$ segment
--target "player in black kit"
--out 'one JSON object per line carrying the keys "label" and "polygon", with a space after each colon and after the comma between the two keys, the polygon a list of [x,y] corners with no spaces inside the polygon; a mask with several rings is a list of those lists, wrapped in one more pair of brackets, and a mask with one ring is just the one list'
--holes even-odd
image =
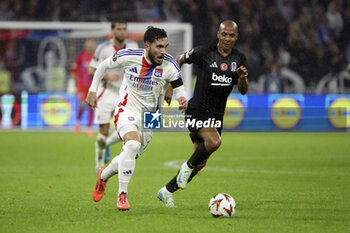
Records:
{"label": "player in black kit", "polygon": [[[236,23],[230,20],[226,20],[221,23],[217,33],[218,43],[207,46],[200,46],[195,48],[180,56],[176,59],[180,67],[185,63],[191,64],[194,63],[198,66],[198,73],[193,98],[189,101],[187,110],[185,114],[187,119],[191,120],[195,119],[196,122],[203,122],[190,127],[189,126],[190,136],[194,144],[194,152],[190,158],[182,165],[177,175],[165,186],[159,190],[157,196],[167,206],[174,207],[173,193],[180,188],[183,190],[192,179],[205,165],[210,155],[220,147],[221,143],[221,134],[223,117],[226,105],[227,99],[232,90],[234,85],[237,84],[239,92],[244,95],[248,90],[248,72],[246,66],[246,59],[244,55],[233,47],[238,38],[238,27]],[[215,123],[209,125],[209,127],[204,127],[202,123],[208,120]]]}

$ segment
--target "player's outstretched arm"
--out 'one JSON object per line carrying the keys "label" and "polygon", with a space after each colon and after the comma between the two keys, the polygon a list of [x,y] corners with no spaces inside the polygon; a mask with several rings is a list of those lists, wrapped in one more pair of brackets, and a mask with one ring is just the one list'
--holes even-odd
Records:
{"label": "player's outstretched arm", "polygon": [[183,54],[179,55],[176,59],[176,60],[180,67],[180,69],[185,62],[186,64],[185,59],[185,54]]}
{"label": "player's outstretched arm", "polygon": [[85,102],[88,104],[91,109],[95,110],[97,107],[97,101],[96,92],[90,91],[89,91],[86,98]]}
{"label": "player's outstretched arm", "polygon": [[173,89],[170,83],[169,82],[168,87],[165,93],[164,99],[168,105],[168,107],[171,103],[172,98],[173,94]]}
{"label": "player's outstretched arm", "polygon": [[238,84],[237,84],[239,92],[243,95],[247,93],[248,89],[248,78],[247,80],[248,73],[247,68],[245,66],[241,66],[237,69],[238,79]]}
{"label": "player's outstretched arm", "polygon": [[90,76],[92,79],[96,71],[96,68],[95,68],[91,66],[89,66],[88,71],[89,76]]}
{"label": "player's outstretched arm", "polygon": [[93,79],[89,89],[89,91],[85,101],[90,107],[91,109],[95,110],[97,106],[97,101],[96,94],[99,83],[102,79],[103,78],[105,73],[109,66],[108,67],[108,62],[106,58],[100,65],[99,65],[94,73]]}
{"label": "player's outstretched arm", "polygon": [[[103,79],[105,80],[116,81],[117,81],[121,79],[121,75],[119,71],[114,72],[116,73],[109,74],[105,74]],[[96,68],[89,66],[88,71],[89,76],[90,76],[92,79],[96,71]]]}
{"label": "player's outstretched arm", "polygon": [[185,96],[185,90],[183,85],[181,85],[175,88],[173,88],[175,96],[178,101],[180,106],[179,105],[179,110],[183,111],[184,113],[187,108],[188,104],[187,100]]}

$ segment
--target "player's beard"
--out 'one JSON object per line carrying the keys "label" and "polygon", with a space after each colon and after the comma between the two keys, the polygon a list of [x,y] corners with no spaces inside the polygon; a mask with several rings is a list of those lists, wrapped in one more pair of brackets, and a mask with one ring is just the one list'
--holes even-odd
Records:
{"label": "player's beard", "polygon": [[116,36],[115,35],[115,40],[119,42],[119,43],[123,43],[125,40],[125,38],[122,39]]}
{"label": "player's beard", "polygon": [[161,62],[157,62],[156,59],[155,55],[151,52],[151,49],[149,52],[149,56],[148,56],[152,64],[158,66],[162,64],[162,60]]}

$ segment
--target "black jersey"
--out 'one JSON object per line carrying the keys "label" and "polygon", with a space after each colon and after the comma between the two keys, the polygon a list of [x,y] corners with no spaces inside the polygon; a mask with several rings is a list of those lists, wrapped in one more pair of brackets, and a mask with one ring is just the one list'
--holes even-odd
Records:
{"label": "black jersey", "polygon": [[197,78],[193,97],[189,103],[189,108],[193,108],[218,114],[224,115],[227,99],[232,90],[234,85],[238,83],[238,75],[236,71],[237,68],[242,65],[246,67],[246,57],[242,53],[235,49],[233,49],[231,54],[224,58],[218,51],[216,43],[208,46],[202,46],[196,47],[185,53],[185,62],[190,64],[193,63],[198,66]]}

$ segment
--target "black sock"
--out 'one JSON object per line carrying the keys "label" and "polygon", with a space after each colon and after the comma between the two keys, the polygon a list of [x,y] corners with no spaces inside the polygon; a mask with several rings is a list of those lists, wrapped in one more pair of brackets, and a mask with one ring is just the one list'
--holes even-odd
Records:
{"label": "black sock", "polygon": [[177,175],[170,181],[169,182],[166,186],[166,188],[169,192],[174,193],[176,190],[180,189],[179,188],[176,181]]}
{"label": "black sock", "polygon": [[203,142],[201,143],[200,143],[190,158],[187,162],[187,165],[192,169],[203,162],[211,153],[208,152],[205,147],[204,142]]}
{"label": "black sock", "polygon": [[[178,187],[176,179],[177,179],[177,175],[166,185],[166,189],[170,192],[173,193],[179,189],[179,187]],[[188,180],[188,184],[192,179],[198,172],[192,172]]]}
{"label": "black sock", "polygon": [[[206,159],[210,156],[211,152],[210,154],[206,149],[204,145],[204,143],[200,143],[196,150],[195,150],[193,154],[188,161],[187,164],[190,168],[193,168],[200,164]],[[176,176],[172,178],[166,186],[167,190],[172,193],[173,193],[179,189],[176,179],[177,179],[177,174]],[[192,180],[192,178],[198,173],[193,171],[189,178],[188,183]]]}
{"label": "black sock", "polygon": [[192,179],[198,172],[192,172],[187,182],[188,184]]}

